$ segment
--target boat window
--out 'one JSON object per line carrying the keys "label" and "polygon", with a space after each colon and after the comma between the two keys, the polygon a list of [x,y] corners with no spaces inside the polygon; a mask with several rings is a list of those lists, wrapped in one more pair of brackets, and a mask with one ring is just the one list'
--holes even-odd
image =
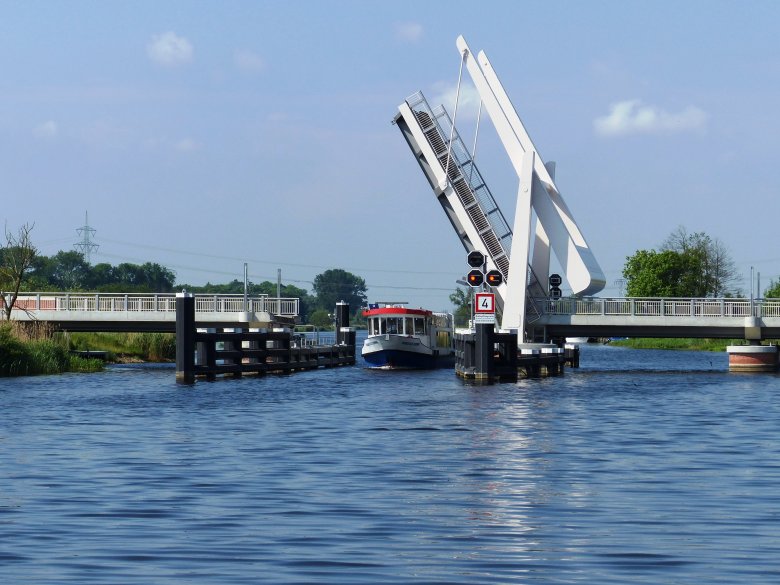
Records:
{"label": "boat window", "polygon": [[405,332],[404,330],[405,335],[413,335],[414,332],[413,327],[413,318],[407,316],[404,320]]}
{"label": "boat window", "polygon": [[399,323],[399,319],[396,317],[389,317],[387,320],[387,333],[392,334],[398,334],[402,327],[402,323]]}
{"label": "boat window", "polygon": [[387,323],[385,318],[379,318],[380,328],[380,334],[386,334],[387,332]]}
{"label": "boat window", "polygon": [[417,335],[425,334],[425,322],[424,318],[420,317],[414,317],[414,328]]}

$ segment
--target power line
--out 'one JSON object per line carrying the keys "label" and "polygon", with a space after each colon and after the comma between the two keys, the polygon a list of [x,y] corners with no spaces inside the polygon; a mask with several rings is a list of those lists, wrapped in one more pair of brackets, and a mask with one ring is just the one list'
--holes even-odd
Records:
{"label": "power line", "polygon": [[[285,261],[261,259],[241,258],[230,256],[208,254],[190,250],[183,250],[150,245],[146,244],[138,244],[106,238],[103,238],[104,241],[117,244],[157,251],[169,252],[178,254],[223,260],[229,260],[239,262],[249,262],[257,264],[268,264],[276,266],[319,269],[329,269],[334,267],[332,265],[328,266],[294,263]],[[453,272],[438,271],[396,270],[372,268],[350,267],[345,267],[350,271],[390,273],[397,274],[402,274],[451,275]]]}

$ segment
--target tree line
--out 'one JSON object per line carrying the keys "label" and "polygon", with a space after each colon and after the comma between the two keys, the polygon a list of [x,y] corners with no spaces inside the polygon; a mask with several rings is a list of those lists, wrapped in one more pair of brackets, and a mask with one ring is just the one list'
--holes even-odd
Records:
{"label": "tree line", "polygon": [[[680,226],[669,235],[657,249],[642,249],[627,257],[623,270],[627,297],[675,297],[710,298],[743,296],[738,287],[740,276],[727,248],[720,240],[702,232],[689,233],[685,227]],[[472,313],[473,288],[465,289],[459,288],[449,297],[455,308],[455,320],[457,325],[466,325]],[[780,280],[772,280],[762,295],[766,298],[780,298]]]}
{"label": "tree line", "polygon": [[[92,265],[86,261],[82,253],[75,251],[60,251],[51,256],[40,255],[31,238],[32,224],[26,224],[14,232],[5,229],[5,241],[0,244],[0,290],[8,300],[4,309],[8,319],[19,292],[29,291],[81,291],[115,293],[169,293],[182,290],[195,293],[228,294],[244,294],[244,283],[236,279],[224,284],[193,285],[176,282],[175,271],[154,262],[109,264],[104,262]],[[311,293],[295,285],[285,284],[281,286],[281,297],[300,298],[300,313],[302,321],[324,327],[330,325],[336,302],[341,301],[349,303],[352,314],[358,318],[367,301],[365,279],[342,269],[328,269],[314,277]],[[268,281],[247,284],[249,296],[266,295],[276,297],[278,284]]]}
{"label": "tree line", "polygon": [[658,250],[639,250],[631,256],[627,257],[622,276],[626,279],[626,291],[628,297],[693,297],[700,298],[737,296],[739,292],[736,287],[739,275],[726,247],[721,241],[702,232],[690,233],[683,227],[679,227],[667,237]]}

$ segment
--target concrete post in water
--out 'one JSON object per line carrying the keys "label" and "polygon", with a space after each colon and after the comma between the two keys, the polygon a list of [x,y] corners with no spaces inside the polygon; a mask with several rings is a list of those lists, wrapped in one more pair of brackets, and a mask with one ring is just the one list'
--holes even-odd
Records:
{"label": "concrete post in water", "polygon": [[729,371],[736,372],[749,372],[753,373],[774,372],[778,370],[778,346],[772,345],[765,345],[753,344],[751,345],[728,346],[727,351],[729,358]]}
{"label": "concrete post in water", "polygon": [[778,370],[778,347],[774,345],[761,345],[761,341],[764,336],[762,329],[763,325],[762,318],[753,315],[745,318],[744,327],[744,337],[747,343],[746,345],[727,346],[727,351],[729,358],[729,371],[738,372],[773,372]]}
{"label": "concrete post in water", "polygon": [[195,302],[193,294],[184,292],[176,294],[176,382],[186,384],[193,384],[195,380]]}

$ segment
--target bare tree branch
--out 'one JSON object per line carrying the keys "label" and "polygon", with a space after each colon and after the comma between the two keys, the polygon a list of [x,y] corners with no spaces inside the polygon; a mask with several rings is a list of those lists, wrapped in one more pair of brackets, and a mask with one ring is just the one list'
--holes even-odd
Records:
{"label": "bare tree branch", "polygon": [[35,224],[24,223],[14,235],[5,225],[5,242],[0,245],[0,291],[4,291],[1,296],[0,304],[6,320],[10,320],[12,311],[23,283],[31,270],[38,252],[32,241],[30,234]]}

